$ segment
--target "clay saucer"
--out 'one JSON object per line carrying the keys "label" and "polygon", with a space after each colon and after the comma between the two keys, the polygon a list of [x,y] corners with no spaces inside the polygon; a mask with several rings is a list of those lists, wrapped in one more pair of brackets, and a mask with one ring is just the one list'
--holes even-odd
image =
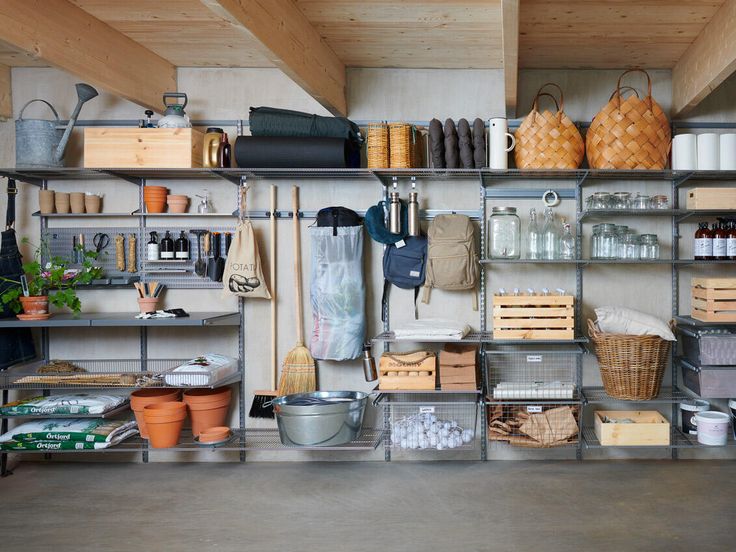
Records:
{"label": "clay saucer", "polygon": [[19,320],[28,321],[41,320],[45,320],[50,319],[51,313],[45,313],[43,314],[18,314],[16,315]]}

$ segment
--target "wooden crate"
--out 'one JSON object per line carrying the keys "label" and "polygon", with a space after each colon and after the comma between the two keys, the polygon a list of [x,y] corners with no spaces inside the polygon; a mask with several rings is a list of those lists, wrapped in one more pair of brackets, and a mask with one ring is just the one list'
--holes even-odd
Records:
{"label": "wooden crate", "polygon": [[414,367],[386,362],[386,355],[381,357],[378,368],[379,376],[379,389],[384,390],[434,390],[436,383],[436,355],[432,355],[431,361],[426,361],[422,364]]}
{"label": "wooden crate", "polygon": [[[613,410],[609,411],[598,411],[594,412],[595,433],[602,446],[668,446],[670,442],[670,424],[662,414],[656,411],[626,411]],[[606,417],[620,419],[626,418],[631,419],[635,423],[604,423],[602,418]]]}
{"label": "wooden crate", "polygon": [[707,188],[694,188],[689,191],[687,198],[687,209],[692,210],[697,210],[710,209],[721,210],[736,209],[736,189],[732,188],[719,188],[709,187]]}
{"label": "wooden crate", "polygon": [[190,128],[107,128],[89,127],[84,129],[84,167],[89,168],[188,168],[201,167],[203,158],[203,132]]}
{"label": "wooden crate", "polygon": [[736,278],[691,278],[691,316],[696,319],[707,322],[736,322]]}
{"label": "wooden crate", "polygon": [[560,340],[569,340],[574,339],[575,318],[574,313],[574,296],[569,295],[559,296],[524,295],[520,296],[503,296],[493,295],[493,335],[495,339]]}

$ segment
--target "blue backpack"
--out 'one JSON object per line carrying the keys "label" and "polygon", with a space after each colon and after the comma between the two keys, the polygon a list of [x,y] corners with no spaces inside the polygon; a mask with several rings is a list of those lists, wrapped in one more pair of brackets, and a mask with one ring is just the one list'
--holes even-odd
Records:
{"label": "blue backpack", "polygon": [[419,293],[419,289],[424,285],[425,279],[428,242],[425,236],[404,238],[402,247],[393,244],[387,245],[384,251],[383,262],[384,286],[382,301],[382,320],[385,321],[385,315],[388,303],[388,294],[392,284],[403,289],[414,289],[414,309],[415,319],[418,318],[416,304]]}

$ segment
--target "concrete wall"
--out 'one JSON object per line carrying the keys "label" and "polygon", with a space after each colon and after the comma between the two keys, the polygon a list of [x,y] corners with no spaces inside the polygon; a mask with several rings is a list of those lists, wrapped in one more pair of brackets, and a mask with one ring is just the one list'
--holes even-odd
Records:
{"label": "concrete wall", "polygon": [[[503,83],[500,71],[363,69],[348,70],[348,115],[355,120],[425,120],[450,117],[485,118],[503,113]],[[247,119],[249,106],[268,105],[326,114],[320,106],[276,69],[179,69],[179,86],[191,98],[187,111],[193,119]],[[670,315],[670,268],[666,267],[641,267],[634,272],[621,267],[592,267],[585,270],[585,314],[590,316],[594,307],[607,304],[635,307],[667,320]],[[589,120],[607,100],[615,85],[618,71],[539,71],[521,71],[519,87],[519,114],[525,114],[540,83],[556,81],[566,90],[565,109],[574,120]],[[278,181],[278,208],[289,210],[291,184],[300,185],[303,210],[313,210],[336,204],[364,210],[381,198],[381,186],[369,181]],[[135,358],[139,352],[137,331],[53,330],[52,358]],[[75,103],[74,78],[55,69],[13,69],[13,96],[15,117],[28,99],[40,97],[51,101],[65,119]],[[237,335],[232,331],[163,329],[150,332],[150,356],[161,358],[180,358],[211,350],[237,355]],[[270,388],[269,305],[264,301],[247,301],[246,306],[246,350],[247,406],[253,390]],[[278,223],[278,360],[282,359],[295,343],[291,227],[289,221]],[[575,288],[574,268],[492,267],[487,279],[490,290],[500,287]],[[421,182],[418,187],[423,208],[478,209],[477,182]],[[109,181],[55,182],[49,187],[63,191],[94,190],[104,193],[106,209],[136,206],[136,188],[127,182]],[[380,332],[381,246],[366,239],[367,318],[369,335]],[[433,292],[431,304],[419,306],[420,317],[447,316],[479,326],[469,293],[449,293]],[[320,388],[369,390],[374,386],[365,382],[359,362],[319,362]],[[194,310],[235,310],[236,302],[214,290],[168,290],[164,305]],[[136,119],[143,116],[143,108],[104,93],[85,107],[82,119]],[[83,292],[84,311],[132,311],[136,307],[132,290]],[[168,186],[190,196],[207,186],[218,211],[229,211],[235,208],[235,188],[226,182],[168,182]],[[38,220],[28,215],[37,209],[36,187],[21,185],[17,231],[35,240],[38,236]],[[383,459],[382,449],[374,453],[339,455],[308,453],[251,453],[251,459]],[[412,293],[393,288],[391,296],[392,324],[412,319]],[[668,220],[628,220],[640,233],[653,232],[660,236],[666,256],[671,239]],[[14,133],[12,121],[0,124],[0,166],[14,166]],[[668,110],[671,96],[669,71],[653,71],[654,96]],[[597,189],[668,192],[663,184],[638,182],[604,183]],[[268,209],[268,187],[271,182],[257,181],[248,194],[249,209]],[[302,223],[304,290],[309,293],[309,222]],[[264,221],[254,221],[263,256],[269,250],[268,226]],[[587,359],[584,382],[588,385],[601,381],[593,359]],[[81,139],[77,131],[68,164],[81,164]],[[525,223],[529,207],[542,208],[541,201],[515,201]],[[575,209],[571,202],[563,202],[557,214],[574,221]],[[570,457],[570,452],[546,451],[533,457]],[[58,221],[54,225],[98,225],[99,221]],[[234,459],[225,455],[196,455],[201,460]],[[106,224],[120,226],[138,224],[129,220],[106,220]],[[312,315],[306,299],[304,324],[308,332]],[[536,188],[556,185],[543,181],[519,184]],[[189,228],[194,222],[178,220],[174,227]],[[269,426],[273,423],[248,420],[249,426]],[[585,225],[585,254],[590,225]],[[181,459],[181,456],[156,455],[164,459]],[[491,457],[508,456],[492,449]],[[149,220],[149,224],[168,224],[163,221]],[[212,224],[233,223],[225,219]],[[402,184],[404,196],[409,186]]]}

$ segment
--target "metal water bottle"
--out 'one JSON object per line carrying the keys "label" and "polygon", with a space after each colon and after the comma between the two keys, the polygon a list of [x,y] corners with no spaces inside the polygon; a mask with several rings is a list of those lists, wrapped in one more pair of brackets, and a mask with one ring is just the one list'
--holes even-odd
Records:
{"label": "metal water bottle", "polygon": [[420,236],[421,232],[418,199],[418,193],[414,191],[409,193],[408,214],[408,236]]}
{"label": "metal water bottle", "polygon": [[390,195],[389,220],[389,231],[393,234],[401,234],[401,205],[399,197],[399,192],[391,192]]}
{"label": "metal water bottle", "polygon": [[372,345],[369,343],[363,345],[363,362],[364,376],[366,381],[370,382],[375,381],[378,377],[375,360],[372,354]]}

